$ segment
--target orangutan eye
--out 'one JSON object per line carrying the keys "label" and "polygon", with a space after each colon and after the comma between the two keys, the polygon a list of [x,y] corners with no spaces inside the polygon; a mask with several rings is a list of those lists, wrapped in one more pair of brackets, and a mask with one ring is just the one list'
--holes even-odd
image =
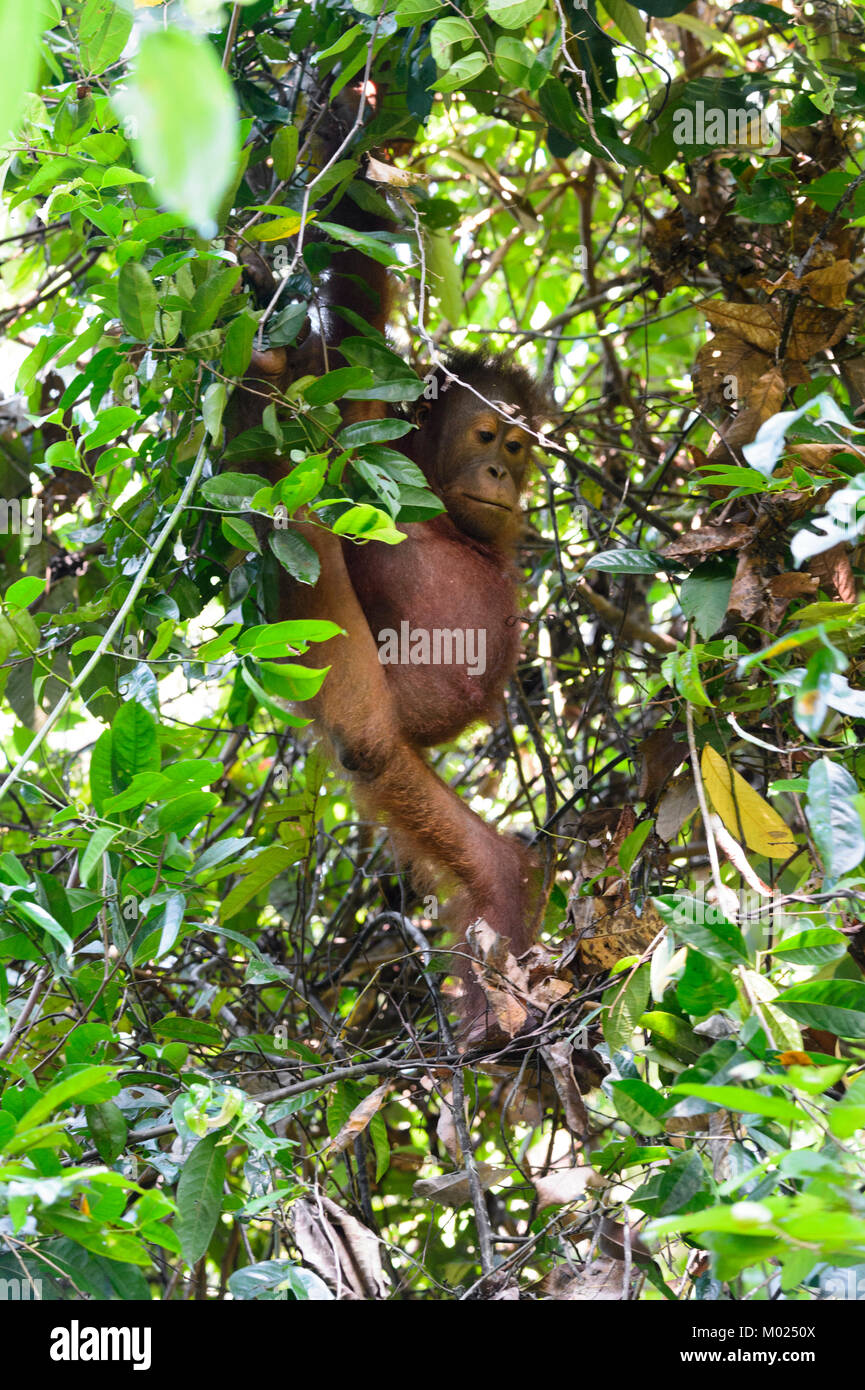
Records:
{"label": "orangutan eye", "polygon": [[522,443],[517,440],[507,441],[506,446],[508,453],[515,454],[519,453],[522,447]]}
{"label": "orangutan eye", "polygon": [[483,444],[489,444],[494,440],[495,436],[494,432],[482,429],[478,431],[478,437]]}

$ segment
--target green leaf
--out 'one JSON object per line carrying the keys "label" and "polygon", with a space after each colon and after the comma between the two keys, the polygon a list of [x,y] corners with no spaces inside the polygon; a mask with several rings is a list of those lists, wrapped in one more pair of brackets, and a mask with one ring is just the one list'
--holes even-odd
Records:
{"label": "green leaf", "polygon": [[184,1257],[189,1266],[194,1266],[206,1252],[216,1227],[222,1207],[226,1168],[226,1150],[220,1143],[220,1134],[214,1133],[203,1138],[196,1144],[185,1163],[177,1187],[178,1215],[176,1229],[181,1242]]}
{"label": "green leaf", "polygon": [[833,1105],[829,1113],[829,1126],[835,1136],[843,1140],[850,1138],[859,1130],[865,1129],[865,1074],[860,1073],[849,1085],[842,1099]]}
{"label": "green leaf", "polygon": [[661,1173],[657,1188],[657,1200],[656,1215],[662,1216],[681,1211],[686,1208],[695,1195],[709,1186],[708,1175],[698,1154],[692,1151],[681,1154]]}
{"label": "green leaf", "polygon": [[252,627],[243,632],[235,644],[239,655],[252,655],[257,658],[278,658],[288,656],[291,650],[302,652],[309,642],[326,641],[343,633],[343,629],[326,620],[312,619],[299,619]]}
{"label": "green leaf", "polygon": [[266,480],[258,475],[226,472],[205,480],[201,485],[200,491],[205,500],[213,506],[232,511],[241,511],[249,509],[253,498],[258,491],[268,486]]}
{"label": "green leaf", "polygon": [[780,1009],[798,1022],[808,1027],[832,1032],[844,1038],[859,1039],[865,1038],[865,982],[838,980],[809,981],[792,987],[781,993],[772,1001],[773,1007]]}
{"label": "green leaf", "polygon": [[315,584],[319,576],[321,566],[318,555],[313,546],[302,536],[290,530],[277,529],[268,536],[268,544],[283,568],[297,581],[310,585]]}
{"label": "green leaf", "polygon": [[604,1004],[609,1010],[604,1024],[604,1036],[612,1052],[631,1046],[634,1032],[648,1002],[650,985],[649,980],[649,965],[642,965],[623,986],[622,980],[614,978],[604,997]]}
{"label": "green leaf", "polygon": [[274,171],[278,179],[285,181],[290,179],[294,171],[297,158],[299,134],[298,127],[288,124],[279,130],[272,141],[271,149]]}
{"label": "green leaf", "polygon": [[54,123],[54,138],[57,144],[67,147],[80,141],[91,129],[95,113],[95,103],[89,94],[79,99],[72,90],[64,98],[57,110]]}
{"label": "green leaf", "polygon": [[853,801],[858,789],[850,773],[841,765],[824,756],[812,764],[809,770],[808,818],[812,833],[823,860],[827,878],[834,881],[857,867],[865,855],[865,834],[857,808]]}
{"label": "green leaf", "polygon": [[414,429],[408,420],[394,419],[373,419],[355,422],[344,427],[339,433],[339,443],[345,449],[378,442],[387,442],[401,437]]}
{"label": "green leaf", "polygon": [[712,636],[724,622],[733,578],[733,568],[725,562],[710,562],[700,566],[683,580],[680,590],[680,604],[685,617],[692,621],[699,636],[705,640]]}
{"label": "green leaf", "polygon": [[617,1114],[640,1135],[651,1135],[661,1133],[665,1127],[661,1119],[668,1108],[669,1103],[663,1095],[638,1078],[629,1078],[619,1081],[613,1082],[611,1087],[613,1102]]}
{"label": "green leaf", "polygon": [[370,387],[352,387],[346,393],[347,399],[380,399],[396,401],[417,399],[423,393],[424,384],[402,357],[377,338],[353,336],[344,339],[339,346],[344,357],[355,366],[366,368],[374,374],[374,385]]}
{"label": "green leaf", "polygon": [[206,390],[202,400],[202,417],[206,428],[212,439],[216,440],[220,432],[223,414],[227,398],[227,392],[225,384],[217,381],[210,384]]}
{"label": "green leaf", "polygon": [[439,68],[446,69],[451,65],[452,47],[455,43],[473,42],[475,38],[475,31],[467,19],[460,15],[439,20],[430,29],[429,41],[432,54]]}
{"label": "green leaf", "polygon": [[689,948],[684,972],[676,986],[676,996],[682,1008],[688,1013],[696,1017],[701,1017],[728,1007],[736,1001],[736,988],[730,973],[693,949]]}
{"label": "green leaf", "polygon": [[253,239],[266,242],[286,239],[297,234],[301,226],[301,214],[291,210],[286,215],[263,222],[258,222],[249,229],[248,236]]}
{"label": "green leaf", "polygon": [[222,1042],[222,1033],[216,1025],[203,1020],[181,1017],[169,1014],[154,1022],[153,1029],[155,1035],[190,1043],[195,1046],[220,1046]]}
{"label": "green leaf", "polygon": [[16,1134],[20,1135],[40,1124],[53,1112],[59,1109],[69,1101],[112,1082],[117,1068],[104,1065],[78,1067],[69,1075],[51,1087],[19,1118],[16,1128]]}
{"label": "green leaf", "polygon": [[14,607],[26,608],[44,592],[46,585],[45,580],[33,575],[29,575],[11,584],[4,596],[3,600],[6,605]]}
{"label": "green leaf", "polygon": [[154,801],[164,795],[170,784],[167,778],[158,772],[135,774],[129,787],[124,791],[116,795],[107,796],[102,804],[101,813],[109,815],[138,807],[149,801]]}
{"label": "green leaf", "polygon": [[529,85],[529,75],[536,62],[536,54],[517,38],[507,35],[502,35],[496,40],[494,54],[494,63],[497,73],[507,82],[517,86]]}
{"label": "green leaf", "polygon": [[636,574],[657,574],[659,570],[676,570],[679,566],[667,561],[657,552],[622,548],[614,550],[602,552],[589,558],[585,565],[585,570],[594,569],[613,573]]}
{"label": "green leaf", "polygon": [[38,903],[28,900],[12,897],[7,904],[15,916],[22,917],[46,933],[60,945],[65,952],[71,952],[73,948],[73,942],[70,936],[60,923]]}
{"label": "green leaf", "polygon": [[544,0],[487,0],[486,9],[489,17],[502,27],[513,29],[523,29],[539,14],[544,7]]}
{"label": "green leaf", "polygon": [[639,9],[654,17],[661,18],[669,18],[684,11],[687,7],[687,0],[645,0],[639,0]]}
{"label": "green leaf", "polygon": [[645,820],[632,831],[624,840],[618,854],[619,863],[624,873],[629,874],[637,858],[642,847],[654,827],[654,820]]}
{"label": "green leaf", "polygon": [[234,639],[240,630],[241,624],[232,624],[216,637],[198,647],[196,655],[199,661],[206,662],[219,660],[233,650]]}
{"label": "green leaf", "polygon": [[34,88],[39,64],[39,38],[47,18],[37,0],[27,0],[26,4],[18,0],[0,0],[0,110],[0,146],[5,145],[18,120],[24,101],[25,94]]}
{"label": "green leaf", "polygon": [[646,26],[639,13],[638,7],[627,0],[601,0],[603,8],[616,25],[624,37],[631,46],[641,52],[645,52],[646,46]]}
{"label": "green leaf", "polygon": [[334,1296],[323,1280],[311,1270],[305,1269],[286,1259],[264,1261],[243,1267],[229,1276],[228,1286],[233,1298],[237,1300],[253,1300],[260,1297],[265,1298],[282,1288],[289,1289],[295,1301],[333,1301]]}
{"label": "green leaf", "polygon": [[339,368],[329,372],[306,387],[303,393],[308,403],[315,406],[327,404],[344,397],[350,389],[367,389],[375,385],[375,379],[369,368],[352,366]]}
{"label": "green leaf", "polygon": [[230,837],[223,840],[218,840],[202,853],[195,862],[190,871],[191,876],[196,876],[225,862],[226,860],[239,857],[252,841],[251,837]]}
{"label": "green leaf", "polygon": [[779,225],[788,221],[793,215],[795,208],[794,199],[778,178],[770,176],[755,178],[749,190],[738,195],[735,206],[735,213],[739,216],[760,225]]}
{"label": "green leaf", "polygon": [[212,792],[192,791],[185,793],[168,803],[159,813],[158,822],[160,830],[173,832],[179,839],[189,834],[196,825],[210,815],[220,803],[219,794]]}
{"label": "green leaf", "polygon": [[182,926],[186,905],[186,898],[182,893],[176,892],[170,894],[166,903],[162,921],[160,938],[156,953],[157,958],[161,957],[171,951],[177,940]]}
{"label": "green leaf", "polygon": [[220,907],[219,918],[221,923],[229,920],[243,907],[295,861],[295,854],[286,847],[279,845],[272,845],[239,868],[243,876],[234,886]]}
{"label": "green leaf", "polygon": [[91,755],[89,774],[90,793],[93,804],[98,814],[102,815],[104,803],[114,792],[111,767],[111,759],[112,737],[110,729],[106,729],[95,742]]}
{"label": "green leaf", "polygon": [[226,375],[234,378],[241,377],[246,371],[250,364],[255,333],[258,325],[258,315],[247,310],[231,320],[227,328],[222,357],[222,367]]}
{"label": "green leaf", "polygon": [[99,1104],[88,1105],[84,1107],[85,1116],[92,1139],[101,1159],[108,1165],[113,1165],[125,1147],[128,1129],[124,1115],[114,1101],[106,1101]]}
{"label": "green leaf", "polygon": [[821,966],[841,958],[847,951],[847,938],[841,933],[832,928],[824,927],[810,929],[800,933],[786,937],[772,947],[772,954],[784,963]]}
{"label": "green leaf", "polygon": [[458,59],[450,64],[445,75],[440,75],[431,86],[443,92],[448,92],[465,88],[488,67],[486,55],[479,52],[474,52]]}
{"label": "green leaf", "polygon": [[121,706],[114,720],[111,732],[111,771],[115,791],[125,790],[138,772],[159,771],[160,759],[156,724],[151,714],[139,702],[130,702]]}
{"label": "green leaf", "polygon": [[677,1015],[658,1010],[653,1010],[643,1014],[638,1021],[639,1026],[648,1030],[653,1034],[653,1040],[658,1046],[685,1061],[691,1062],[706,1050],[707,1045],[693,1030],[689,1023]]}
{"label": "green leaf", "polygon": [[177,28],[153,31],[143,37],[130,83],[114,97],[133,140],[137,163],[145,173],[153,177],[161,203],[187,218],[203,236],[213,236],[217,229],[215,219],[222,197],[232,180],[237,154],[237,114],[231,85],[211,44]]}
{"label": "green leaf", "polygon": [[308,305],[306,300],[288,304],[271,318],[267,325],[268,343],[270,347],[290,345],[294,343],[308,315]]}
{"label": "green leaf", "polygon": [[261,662],[259,666],[265,687],[270,691],[284,699],[299,702],[312,698],[319,690],[329,668],[320,669],[288,662],[277,663]]}
{"label": "green leaf", "polygon": [[[398,24],[402,26],[412,26],[422,23],[427,19],[441,12],[444,8],[443,0],[399,0],[395,13]],[[378,13],[378,9],[367,11],[371,13]],[[378,0],[373,0],[373,4],[377,6]]]}
{"label": "green leaf", "polygon": [[677,691],[692,705],[702,707],[712,707],[712,702],[708,696],[702,683],[698,653],[692,649],[687,649],[672,653],[664,660],[664,674],[671,679]]}
{"label": "green leaf", "polygon": [[661,917],[674,931],[678,939],[719,961],[729,964],[741,963],[748,960],[748,949],[739,927],[727,921],[718,907],[690,894],[680,893],[653,898]]}
{"label": "green leaf", "polygon": [[84,73],[100,75],[122,55],[132,29],[132,14],[125,11],[123,7],[112,0],[86,0],[79,20],[78,31],[82,69]]}
{"label": "green leaf", "polygon": [[341,515],[333,527],[334,535],[347,536],[361,540],[374,540],[393,545],[401,544],[405,539],[405,533],[397,530],[388,516],[378,508],[368,504],[351,507]]}
{"label": "green leaf", "polygon": [[238,265],[219,265],[211,270],[204,281],[196,290],[190,306],[183,312],[183,329],[187,337],[207,331],[214,324],[222,307],[238,283],[243,269]]}
{"label": "green leaf", "polygon": [[390,242],[382,239],[385,234],[366,233],[328,221],[318,221],[318,228],[336,240],[346,244],[384,265],[399,265],[398,254]]}
{"label": "green leaf", "polygon": [[81,430],[83,451],[88,452],[114,440],[127,431],[140,420],[139,412],[131,406],[109,406],[99,412],[92,424]]}
{"label": "green leaf", "polygon": [[146,269],[139,262],[130,260],[122,266],[118,279],[118,306],[121,319],[129,334],[138,341],[147,342],[153,337],[158,299],[156,289]]}
{"label": "green leaf", "polygon": [[748,1114],[755,1114],[788,1122],[800,1123],[807,1117],[801,1109],[783,1096],[765,1094],[742,1087],[731,1085],[716,1086],[684,1083],[671,1088],[673,1093],[697,1098],[731,1111]]}
{"label": "green leaf", "polygon": [[80,860],[79,878],[84,887],[88,887],[95,870],[100,866],[102,857],[119,833],[117,829],[110,826],[103,826],[97,828],[90,836]]}
{"label": "green leaf", "polygon": [[243,518],[235,517],[226,517],[221,520],[221,531],[231,545],[241,550],[261,553],[261,549],[256,531],[252,525]]}

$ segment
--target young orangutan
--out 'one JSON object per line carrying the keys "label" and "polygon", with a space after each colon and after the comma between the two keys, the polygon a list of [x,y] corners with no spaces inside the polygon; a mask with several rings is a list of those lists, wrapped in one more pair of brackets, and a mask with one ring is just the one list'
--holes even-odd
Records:
{"label": "young orangutan", "polygon": [[[353,776],[361,804],[392,830],[399,852],[412,864],[424,863],[461,888],[461,925],[483,916],[519,956],[532,942],[542,906],[534,863],[525,849],[484,822],[433,772],[422,751],[451,741],[474,723],[495,718],[518,660],[520,636],[515,548],[521,525],[520,500],[530,473],[532,439],[520,421],[536,431],[544,411],[544,395],[524,370],[504,358],[461,351],[435,372],[429,396],[411,414],[416,427],[399,445],[418,467],[447,510],[433,520],[397,526],[406,536],[401,545],[345,541],[311,520],[294,525],[316,550],[322,569],[313,587],[282,574],[279,618],[331,620],[346,632],[315,648],[314,665],[331,667],[318,696],[302,706],[326,736],[340,764]],[[391,300],[384,267],[350,248],[334,255],[318,308],[319,327],[293,356],[282,349],[256,354],[250,376],[259,391],[283,386],[303,372],[318,372],[342,365],[340,346],[353,331],[337,311],[344,307],[383,332]],[[384,404],[343,402],[346,421],[385,415]],[[345,201],[332,217],[369,231],[363,210]],[[397,660],[384,650],[391,633],[399,636]],[[479,1012],[480,992],[470,990],[472,1015]],[[434,663],[435,641],[450,659]]]}

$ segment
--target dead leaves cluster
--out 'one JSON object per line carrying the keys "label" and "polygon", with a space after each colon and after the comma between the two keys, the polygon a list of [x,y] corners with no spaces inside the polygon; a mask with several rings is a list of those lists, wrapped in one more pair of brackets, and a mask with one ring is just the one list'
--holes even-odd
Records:
{"label": "dead leaves cluster", "polygon": [[468,946],[474,958],[472,964],[475,977],[484,995],[489,1015],[504,1039],[512,1039],[519,1035],[533,1018],[538,1020],[546,1015],[550,1008],[565,998],[573,990],[573,982],[558,974],[559,968],[550,953],[540,946],[534,946],[518,961],[510,951],[507,939],[497,934],[484,919],[478,919],[469,926],[466,936]]}

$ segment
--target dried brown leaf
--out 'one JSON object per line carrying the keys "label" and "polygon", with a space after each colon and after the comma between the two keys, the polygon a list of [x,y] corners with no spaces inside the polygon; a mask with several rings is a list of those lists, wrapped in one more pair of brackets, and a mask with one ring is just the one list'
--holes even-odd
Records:
{"label": "dried brown leaf", "polygon": [[745,621],[751,621],[755,615],[763,606],[766,583],[759,558],[751,552],[745,551],[739,557],[727,607],[728,613]]}
{"label": "dried brown leaf", "polygon": [[455,1102],[451,1091],[443,1095],[436,1130],[436,1136],[454,1162],[459,1163],[462,1158],[462,1151],[457,1132],[453,1107]]}
{"label": "dried brown leaf", "polygon": [[621,1301],[624,1297],[624,1267],[621,1263],[605,1257],[598,1257],[577,1272],[567,1265],[556,1266],[540,1283],[537,1290],[546,1298],[556,1301]]}
{"label": "dried brown leaf", "polygon": [[528,1017],[528,1010],[517,994],[526,999],[528,992],[528,982],[526,974],[510,951],[507,940],[496,933],[484,919],[478,919],[469,926],[465,940],[476,959],[472,963],[473,970],[495,1021],[507,1037],[514,1037],[521,1031]]}
{"label": "dried brown leaf", "polygon": [[382,1269],[379,1240],[370,1230],[325,1195],[294,1200],[290,1212],[292,1237],[303,1258],[337,1294],[338,1298],[350,1301],[380,1300],[386,1297],[388,1285]]}
{"label": "dried brown leaf", "polygon": [[807,272],[802,278],[801,285],[808,295],[819,304],[832,308],[838,308],[844,303],[848,284],[853,272],[852,264],[848,259],[841,259],[832,264]]}
{"label": "dried brown leaf", "polygon": [[623,1224],[605,1216],[601,1221],[599,1235],[599,1247],[604,1254],[615,1260],[625,1260],[628,1247],[632,1262],[640,1264],[651,1263],[653,1257],[633,1227],[626,1228]]}
{"label": "dried brown leaf", "polygon": [[[642,955],[663,926],[655,908],[646,903],[641,917],[637,917],[630,905],[623,904],[610,914],[596,912],[594,921],[586,928],[579,939],[578,947],[580,974],[591,974],[610,969],[625,955]],[[589,903],[597,903],[598,899],[588,899]]]}
{"label": "dried brown leaf", "polygon": [[669,843],[673,840],[687,820],[693,815],[699,805],[695,784],[690,774],[685,773],[674,781],[661,798],[657,810],[655,829],[660,838]]}
{"label": "dried brown leaf", "polygon": [[588,1132],[588,1115],[574,1075],[572,1049],[571,1045],[565,1041],[540,1047],[541,1054],[549,1068],[562,1105],[566,1124],[572,1133],[584,1138]]}
{"label": "dried brown leaf", "polygon": [[[413,1185],[413,1194],[419,1197],[432,1200],[442,1205],[455,1208],[471,1202],[471,1191],[468,1172],[463,1170],[428,1179],[421,1179]],[[481,1188],[484,1192],[510,1176],[510,1170],[481,1161],[476,1166]]]}
{"label": "dried brown leaf", "polygon": [[722,523],[717,525],[703,527],[696,531],[689,532],[667,545],[662,553],[669,559],[701,559],[709,555],[729,550],[739,549],[753,539],[756,533],[754,527],[741,523]]}
{"label": "dried brown leaf", "polygon": [[699,306],[713,328],[726,330],[738,338],[769,354],[773,354],[779,339],[778,324],[768,307],[751,303],[741,303],[718,301],[707,301]]}
{"label": "dried brown leaf", "polygon": [[702,344],[697,355],[694,377],[698,398],[702,405],[719,405],[731,399],[729,378],[734,378],[736,395],[743,398],[771,363],[767,355],[732,333],[721,329],[710,339]]}
{"label": "dried brown leaf", "polygon": [[668,726],[651,731],[640,744],[641,765],[637,799],[652,803],[677,767],[687,754],[687,749],[677,740],[675,727]]}
{"label": "dried brown leaf", "polygon": [[582,1198],[591,1179],[597,1176],[594,1169],[588,1164],[553,1172],[532,1179],[538,1195],[538,1213],[551,1206],[568,1204]]}
{"label": "dried brown leaf", "polygon": [[332,1140],[325,1151],[325,1155],[343,1152],[364,1131],[383,1104],[391,1087],[392,1082],[385,1082],[368,1095],[355,1108],[337,1134]]}
{"label": "dried brown leaf", "polygon": [[794,361],[805,362],[818,353],[838,343],[845,335],[850,324],[849,317],[835,310],[815,308],[801,303],[795,311],[785,355]]}
{"label": "dried brown leaf", "polygon": [[808,569],[826,592],[840,601],[853,604],[857,601],[857,588],[846,544],[842,542],[826,551],[810,558],[808,562]]}
{"label": "dried brown leaf", "polygon": [[767,585],[768,595],[767,610],[762,624],[773,633],[778,628],[791,601],[797,598],[812,596],[819,585],[814,575],[803,572],[788,572],[769,578]]}

